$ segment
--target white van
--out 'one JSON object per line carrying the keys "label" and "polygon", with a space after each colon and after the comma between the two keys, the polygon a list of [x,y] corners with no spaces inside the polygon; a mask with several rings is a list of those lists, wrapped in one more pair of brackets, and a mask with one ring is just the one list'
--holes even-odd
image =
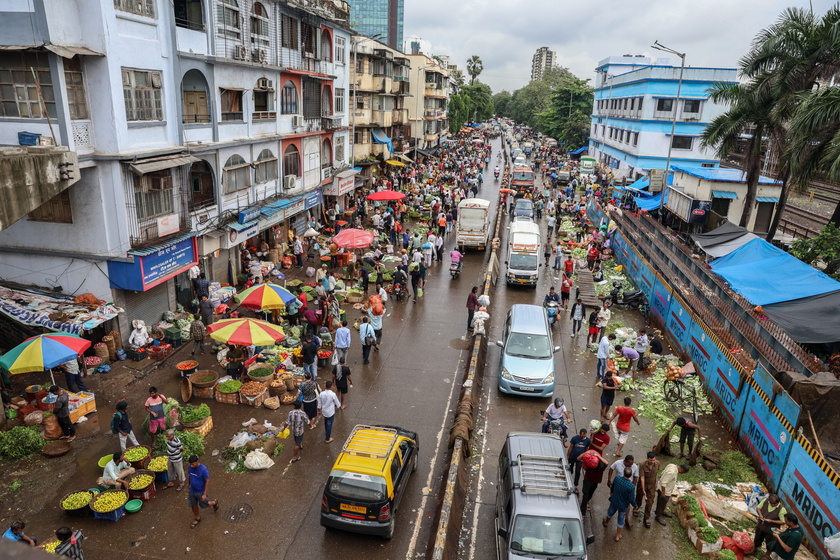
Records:
{"label": "white van", "polygon": [[539,226],[532,221],[514,221],[509,227],[507,259],[504,264],[507,266],[506,279],[507,284],[522,285],[529,285],[536,288],[540,264],[539,257],[541,246],[541,236]]}

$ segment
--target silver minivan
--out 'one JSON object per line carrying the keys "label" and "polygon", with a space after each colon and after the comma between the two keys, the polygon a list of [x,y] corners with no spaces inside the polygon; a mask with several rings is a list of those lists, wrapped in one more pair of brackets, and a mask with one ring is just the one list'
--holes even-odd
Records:
{"label": "silver minivan", "polygon": [[510,432],[499,457],[495,523],[498,560],[565,558],[583,560],[587,558],[586,546],[595,541],[590,529],[585,527],[566,460],[566,450],[561,439],[555,435],[524,432]]}
{"label": "silver minivan", "polygon": [[502,339],[495,343],[501,348],[498,379],[498,388],[502,393],[541,397],[553,397],[555,381],[554,354],[561,348],[553,345],[552,332],[545,307],[533,305],[517,304],[510,307],[503,329]]}

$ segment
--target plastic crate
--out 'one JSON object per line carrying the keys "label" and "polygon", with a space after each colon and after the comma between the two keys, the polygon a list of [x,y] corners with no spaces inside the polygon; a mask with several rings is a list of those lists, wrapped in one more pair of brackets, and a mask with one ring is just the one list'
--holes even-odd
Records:
{"label": "plastic crate", "polygon": [[23,131],[18,133],[18,137],[19,145],[26,146],[34,146],[38,145],[40,140],[41,134]]}
{"label": "plastic crate", "polygon": [[111,512],[105,513],[93,511],[95,519],[102,519],[114,521],[117,521],[122,518],[125,514],[125,506],[121,506],[121,507]]}

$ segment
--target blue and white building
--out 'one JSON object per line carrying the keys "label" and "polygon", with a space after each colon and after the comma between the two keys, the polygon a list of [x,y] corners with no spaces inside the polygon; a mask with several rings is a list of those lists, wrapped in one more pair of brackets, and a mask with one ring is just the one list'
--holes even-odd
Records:
{"label": "blue and white building", "polygon": [[[709,100],[708,89],[717,82],[737,83],[737,69],[685,67],[678,103],[677,94],[681,66],[673,66],[668,58],[651,58],[640,56],[614,56],[602,60],[596,69],[596,84],[589,147],[589,154],[601,163],[613,168],[617,176],[636,178],[640,175],[648,175],[651,169],[665,169],[670,144],[672,166],[718,168],[719,160],[712,149],[700,147],[700,136],[707,125],[716,117],[725,112],[726,106]],[[670,133],[675,110],[677,119],[673,138]]]}

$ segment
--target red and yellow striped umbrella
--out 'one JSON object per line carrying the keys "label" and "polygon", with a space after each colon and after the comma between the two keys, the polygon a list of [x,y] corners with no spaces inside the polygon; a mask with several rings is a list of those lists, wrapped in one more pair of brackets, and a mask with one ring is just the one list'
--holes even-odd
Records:
{"label": "red and yellow striped umbrella", "polygon": [[260,346],[267,346],[283,340],[285,336],[281,328],[265,321],[248,318],[223,319],[208,326],[211,338],[218,341],[231,344],[247,346],[253,345]]}

